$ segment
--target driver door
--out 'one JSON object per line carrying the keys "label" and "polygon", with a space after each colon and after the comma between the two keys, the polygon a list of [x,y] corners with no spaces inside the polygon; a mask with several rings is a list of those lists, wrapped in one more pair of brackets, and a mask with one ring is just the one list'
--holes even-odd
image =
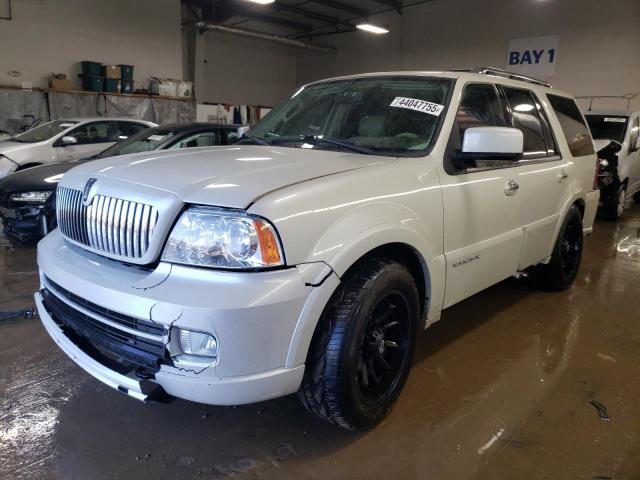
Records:
{"label": "driver door", "polygon": [[444,166],[445,172],[441,174],[444,214],[444,248],[446,263],[446,279],[444,307],[448,307],[469,296],[516,273],[522,248],[523,233],[517,181],[519,170],[517,161],[485,160],[462,164],[456,159],[456,154],[460,152],[465,130],[471,127],[506,126],[506,111],[495,86],[488,83],[468,83],[463,89],[459,106],[449,140]]}
{"label": "driver door", "polygon": [[109,121],[97,121],[80,125],[69,132],[65,135],[76,139],[77,143],[73,144],[64,144],[61,138],[56,141],[55,145],[58,161],[65,161],[86,158],[98,153],[114,143],[111,137],[111,126]]}

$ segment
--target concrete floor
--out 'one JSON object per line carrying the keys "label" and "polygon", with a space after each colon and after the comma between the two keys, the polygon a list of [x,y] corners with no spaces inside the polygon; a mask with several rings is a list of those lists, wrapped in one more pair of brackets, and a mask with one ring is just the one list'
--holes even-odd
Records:
{"label": "concrete floor", "polygon": [[[223,478],[338,479],[372,478],[419,479],[625,479],[640,478],[640,309],[640,206],[632,205],[619,223],[597,222],[595,233],[588,239],[580,276],[571,290],[556,294],[534,291],[525,280],[508,280],[448,310],[440,322],[420,336],[416,361],[408,383],[391,415],[376,430],[360,435],[340,431],[309,416],[294,396],[250,406],[220,408],[179,401],[166,405],[144,405],[102,385],[73,364],[53,345],[37,319],[0,323],[0,478],[33,479]],[[37,283],[34,247],[0,248],[0,310],[30,306]],[[602,420],[592,401],[600,402],[608,411],[609,421]]]}

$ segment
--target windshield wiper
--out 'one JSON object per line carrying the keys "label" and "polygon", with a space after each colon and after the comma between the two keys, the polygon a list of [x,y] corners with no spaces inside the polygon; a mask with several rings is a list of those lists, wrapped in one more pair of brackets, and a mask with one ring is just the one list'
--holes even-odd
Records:
{"label": "windshield wiper", "polygon": [[371,149],[364,147],[359,146],[352,143],[333,139],[315,136],[307,136],[302,139],[306,142],[315,145],[322,143],[337,146],[356,152],[370,155],[378,153]]}
{"label": "windshield wiper", "polygon": [[259,137],[247,135],[243,135],[239,140],[237,143],[240,144],[245,139],[252,142],[253,143],[259,145],[269,145],[269,143],[263,139]]}

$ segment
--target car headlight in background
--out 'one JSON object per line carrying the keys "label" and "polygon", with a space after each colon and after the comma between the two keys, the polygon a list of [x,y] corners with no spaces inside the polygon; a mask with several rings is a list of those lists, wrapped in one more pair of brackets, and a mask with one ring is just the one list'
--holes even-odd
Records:
{"label": "car headlight in background", "polygon": [[12,173],[17,169],[19,165],[3,155],[0,155],[0,179]]}
{"label": "car headlight in background", "polygon": [[45,203],[50,196],[52,192],[50,191],[30,191],[26,192],[21,192],[10,195],[10,200],[14,202],[34,203],[38,204]]}
{"label": "car headlight in background", "polygon": [[162,260],[189,265],[236,270],[272,267],[284,265],[282,249],[273,226],[265,220],[245,213],[205,207],[192,207],[182,214],[169,237],[162,256]]}

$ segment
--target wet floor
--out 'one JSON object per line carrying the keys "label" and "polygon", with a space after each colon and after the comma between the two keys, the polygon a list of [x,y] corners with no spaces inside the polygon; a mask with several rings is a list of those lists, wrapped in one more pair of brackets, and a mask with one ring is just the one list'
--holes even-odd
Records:
{"label": "wet floor", "polygon": [[[640,470],[640,206],[631,205],[619,223],[597,222],[595,232],[587,241],[583,264],[574,288],[560,294],[534,291],[525,279],[505,281],[444,312],[442,320],[420,336],[415,364],[407,385],[391,415],[375,430],[359,435],[338,430],[309,416],[293,396],[255,405],[232,408],[206,406],[178,400],[170,404],[144,405],[100,384],[66,358],[51,341],[37,319],[0,323],[0,479],[90,479],[169,478],[354,479],[358,478],[431,479],[638,479]],[[0,237],[0,310],[32,306],[31,294],[37,287],[34,247],[6,247]]]}

